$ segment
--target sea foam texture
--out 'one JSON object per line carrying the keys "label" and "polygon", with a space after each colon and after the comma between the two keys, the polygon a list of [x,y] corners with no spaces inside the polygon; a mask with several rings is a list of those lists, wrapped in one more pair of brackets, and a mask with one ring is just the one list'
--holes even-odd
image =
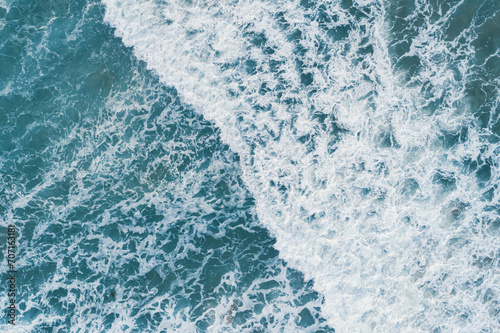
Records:
{"label": "sea foam texture", "polygon": [[[442,12],[421,1],[415,1],[415,15],[422,14],[425,22],[415,27],[413,42],[405,56],[419,59],[419,69],[408,78],[402,70],[394,68],[389,50],[391,25],[386,4],[380,1],[329,2],[287,1],[165,1],[103,0],[106,6],[106,21],[116,29],[116,35],[168,85],[174,86],[187,102],[220,128],[222,139],[240,156],[244,182],[255,198],[259,218],[277,240],[276,247],[291,266],[300,269],[325,298],[324,313],[339,332],[401,332],[418,331],[453,332],[500,331],[498,204],[498,144],[486,141],[487,130],[476,126],[471,105],[465,96],[466,82],[474,73],[469,65],[475,54],[469,42],[474,37],[472,27],[452,39],[443,38],[442,29],[463,1]],[[467,163],[475,160],[479,169],[489,161],[489,177],[481,178]]]}

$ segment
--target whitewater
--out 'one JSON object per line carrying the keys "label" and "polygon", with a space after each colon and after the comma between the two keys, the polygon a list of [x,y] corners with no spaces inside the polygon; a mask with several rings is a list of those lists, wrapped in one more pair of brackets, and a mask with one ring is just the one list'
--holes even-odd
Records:
{"label": "whitewater", "polygon": [[337,332],[500,332],[499,154],[498,107],[498,30],[499,4],[494,1],[337,1],[178,1],[102,0],[106,7],[105,21],[115,28],[115,34],[168,86],[175,87],[182,99],[219,128],[222,139],[239,158],[244,184],[255,199],[258,219],[275,238],[279,256],[314,282],[314,289],[324,296],[323,313]]}

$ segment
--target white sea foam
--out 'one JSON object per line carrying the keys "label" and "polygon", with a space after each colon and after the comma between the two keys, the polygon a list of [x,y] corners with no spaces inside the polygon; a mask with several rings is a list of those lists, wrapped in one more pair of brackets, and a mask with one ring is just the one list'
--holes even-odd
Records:
{"label": "white sea foam", "polygon": [[[408,55],[420,59],[420,70],[409,80],[393,68],[388,48],[391,39],[385,4],[378,1],[354,1],[354,13],[344,9],[337,1],[302,7],[298,1],[167,1],[103,0],[106,6],[106,19],[127,46],[132,46],[136,55],[158,74],[164,83],[175,87],[184,99],[220,128],[222,138],[240,156],[246,185],[255,197],[259,218],[277,239],[276,247],[291,266],[300,269],[325,297],[324,312],[339,332],[456,331],[491,332],[500,330],[498,310],[500,299],[498,216],[498,192],[492,188],[500,181],[497,166],[498,144],[486,143],[483,132],[475,126],[469,105],[464,98],[465,83],[472,73],[467,64],[474,55],[469,44],[443,40],[440,30],[447,20],[446,14],[439,22],[428,21],[419,29]],[[464,162],[491,160],[491,177],[482,184]],[[447,144],[448,136],[458,136],[466,129],[467,140]],[[311,19],[320,11],[331,20]],[[417,2],[418,10],[429,16],[424,3]],[[373,50],[360,56],[360,51],[368,46]]]}

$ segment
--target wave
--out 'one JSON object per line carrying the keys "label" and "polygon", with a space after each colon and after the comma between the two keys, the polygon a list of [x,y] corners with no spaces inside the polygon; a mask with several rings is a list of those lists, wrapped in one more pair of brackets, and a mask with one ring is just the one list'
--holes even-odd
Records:
{"label": "wave", "polygon": [[[422,1],[387,3],[380,1],[179,1],[102,0],[106,7],[105,20],[116,29],[116,34],[167,85],[175,87],[185,101],[220,128],[221,137],[240,158],[244,182],[256,200],[258,217],[275,238],[281,257],[304,274],[325,297],[324,312],[338,331],[454,331],[459,330],[492,332],[500,329],[498,206],[498,140],[491,121],[482,126],[478,109],[488,107],[492,118],[499,98],[494,94],[470,93],[471,85],[482,65],[478,63],[477,30],[496,14],[477,15],[464,23],[464,8],[476,3],[464,1],[436,5]],[[498,55],[493,51],[484,56],[485,62]],[[483,12],[486,5],[476,4],[475,13]],[[487,79],[498,86],[496,77]]]}

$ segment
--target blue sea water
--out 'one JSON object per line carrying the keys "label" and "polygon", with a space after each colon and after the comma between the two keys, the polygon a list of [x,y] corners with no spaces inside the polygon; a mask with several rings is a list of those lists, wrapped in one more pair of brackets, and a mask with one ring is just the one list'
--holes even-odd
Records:
{"label": "blue sea water", "polygon": [[[2,316],[0,331],[21,332],[500,332],[500,2],[493,0],[332,0],[269,1],[263,0],[149,0],[55,1],[0,0],[0,245],[0,274],[7,276],[6,249],[7,225],[15,224],[18,231],[17,265],[17,326],[8,325],[8,316]],[[7,303],[6,283],[0,289],[3,314]]]}

